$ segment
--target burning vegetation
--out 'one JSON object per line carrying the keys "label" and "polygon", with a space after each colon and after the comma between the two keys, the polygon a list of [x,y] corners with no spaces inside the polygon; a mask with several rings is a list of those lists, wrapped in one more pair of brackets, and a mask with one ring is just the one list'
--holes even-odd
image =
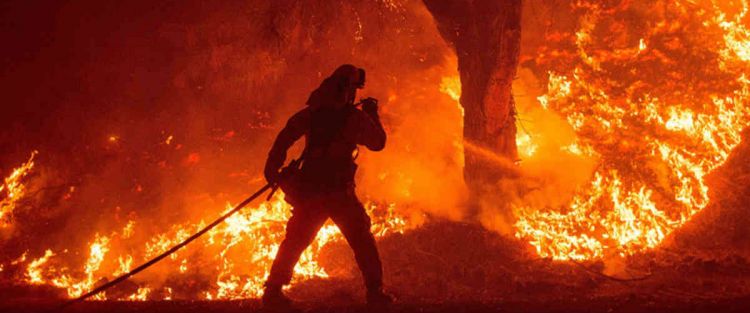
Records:
{"label": "burning vegetation", "polygon": [[[93,28],[87,34],[102,42],[93,60],[70,51],[70,64],[91,73],[77,78],[89,91],[62,101],[60,105],[38,104],[30,107],[44,111],[53,107],[63,118],[29,137],[28,144],[9,145],[27,130],[21,121],[9,122],[1,143],[14,149],[0,163],[4,179],[0,189],[0,280],[5,286],[50,287],[58,297],[75,298],[128,271],[184,240],[231,207],[232,203],[263,182],[260,169],[273,135],[289,112],[296,111],[322,75],[344,60],[367,67],[371,87],[363,92],[381,99],[383,123],[390,137],[383,158],[358,157],[363,170],[357,180],[377,238],[384,241],[424,236],[425,231],[505,238],[499,252],[513,255],[512,266],[497,265],[514,284],[529,284],[516,270],[532,276],[538,269],[517,264],[542,260],[556,266],[599,266],[636,259],[668,244],[673,234],[714,203],[717,193],[709,178],[735,154],[750,120],[750,1],[510,1],[490,10],[493,1],[388,1],[354,3],[336,1],[304,11],[304,4],[289,1],[251,5],[191,4],[169,13],[141,4],[126,5],[123,12],[107,7],[100,23],[114,27],[130,12],[150,12],[114,37],[125,38],[122,44]],[[94,297],[98,300],[246,299],[259,297],[292,209],[278,193],[271,200],[258,201],[139,276]],[[335,248],[344,241],[340,231],[329,221],[296,265],[293,284],[349,278],[354,274],[335,266],[352,258]],[[445,221],[477,223],[493,233],[478,235]],[[499,27],[486,32],[470,22],[473,14]],[[53,85],[71,73],[59,69],[39,84]],[[75,30],[62,30],[60,34],[74,46],[83,44]],[[440,264],[452,259],[414,248],[422,256]],[[62,21],[78,18],[74,8],[57,8]],[[134,57],[115,61],[126,47],[134,47]],[[155,35],[137,38],[142,29],[156,29]],[[22,101],[53,100],[38,95]],[[60,128],[68,131],[58,140],[53,136]],[[124,106],[129,101],[144,101],[146,105]],[[385,253],[400,254],[399,249],[385,249]],[[83,120],[93,124],[76,129]],[[109,96],[113,103],[95,99]],[[20,118],[23,112],[5,115]]]}
{"label": "burning vegetation", "polygon": [[[709,189],[704,178],[726,161],[732,151],[742,140],[741,133],[750,120],[750,78],[748,74],[748,2],[737,1],[731,14],[717,2],[654,4],[654,10],[643,12],[635,5],[622,4],[610,7],[592,1],[578,3],[575,9],[585,11],[580,18],[579,29],[568,38],[576,50],[551,49],[544,54],[558,56],[550,63],[548,91],[538,99],[543,108],[557,112],[565,118],[577,136],[566,152],[601,160],[594,169],[591,182],[581,186],[563,208],[545,208],[521,205],[515,206],[517,237],[529,240],[540,255],[562,260],[585,260],[616,255],[626,256],[659,245],[670,233],[684,224],[709,204]],[[637,26],[647,26],[638,31],[606,34],[614,29],[629,30]],[[628,15],[637,15],[639,19],[623,20]],[[554,33],[549,40],[563,40]]]}

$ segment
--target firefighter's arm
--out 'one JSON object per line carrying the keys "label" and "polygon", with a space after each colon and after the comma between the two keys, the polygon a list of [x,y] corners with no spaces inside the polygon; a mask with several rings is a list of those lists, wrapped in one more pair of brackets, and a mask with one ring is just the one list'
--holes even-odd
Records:
{"label": "firefighter's arm", "polygon": [[268,155],[264,170],[265,179],[270,183],[274,183],[278,179],[279,171],[286,161],[287,151],[295,142],[305,134],[307,127],[305,109],[292,116],[278,135]]}
{"label": "firefighter's arm", "polygon": [[379,119],[378,111],[377,100],[370,98],[363,100],[362,110],[363,114],[360,114],[360,129],[358,143],[364,145],[369,149],[373,151],[379,151],[385,148],[386,134]]}

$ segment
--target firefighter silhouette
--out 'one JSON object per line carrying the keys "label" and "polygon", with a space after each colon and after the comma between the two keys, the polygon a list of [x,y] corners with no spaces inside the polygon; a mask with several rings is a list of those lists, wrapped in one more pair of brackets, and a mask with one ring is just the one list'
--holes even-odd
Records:
{"label": "firefighter silhouette", "polygon": [[[358,145],[363,145],[373,151],[380,151],[385,147],[386,135],[379,119],[377,100],[370,98],[362,100],[361,111],[354,103],[357,89],[364,88],[365,70],[346,64],[337,68],[308,98],[306,107],[292,116],[278,135],[269,153],[264,173],[268,182],[280,184],[286,195],[286,201],[293,206],[292,215],[286,226],[286,236],[280,246],[265,285],[263,300],[265,306],[289,306],[292,302],[282,293],[282,286],[290,282],[294,268],[301,254],[312,241],[328,217],[338,226],[354,253],[356,261],[362,273],[367,291],[367,304],[383,305],[391,302],[392,298],[382,291],[382,266],[373,236],[370,230],[371,223],[364,207],[355,194],[354,176],[357,167],[354,155]],[[287,156],[287,150],[304,135],[305,139],[301,167],[281,170]]]}

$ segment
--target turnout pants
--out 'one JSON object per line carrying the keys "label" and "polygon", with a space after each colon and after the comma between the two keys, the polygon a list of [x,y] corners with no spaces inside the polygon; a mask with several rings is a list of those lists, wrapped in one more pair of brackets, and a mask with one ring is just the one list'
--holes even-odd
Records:
{"label": "turnout pants", "polygon": [[280,246],[272,266],[266,283],[267,287],[278,287],[288,284],[292,277],[294,267],[298,261],[302,252],[309,246],[324,223],[329,217],[337,225],[354,253],[355,259],[362,274],[366,288],[370,290],[376,290],[382,287],[382,266],[372,233],[370,232],[371,222],[364,207],[355,195],[353,188],[347,190],[337,191],[305,198],[293,208],[291,217],[286,226],[286,235]]}

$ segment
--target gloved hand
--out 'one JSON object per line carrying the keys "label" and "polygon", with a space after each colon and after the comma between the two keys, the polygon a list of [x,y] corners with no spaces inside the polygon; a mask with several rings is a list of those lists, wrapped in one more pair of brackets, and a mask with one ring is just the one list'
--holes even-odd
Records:
{"label": "gloved hand", "polygon": [[266,168],[264,172],[264,175],[268,183],[273,184],[277,183],[280,179],[280,175],[281,176],[279,171],[272,168]]}
{"label": "gloved hand", "polygon": [[370,114],[372,116],[377,116],[378,112],[378,100],[374,98],[367,98],[362,100],[362,110],[366,113]]}

